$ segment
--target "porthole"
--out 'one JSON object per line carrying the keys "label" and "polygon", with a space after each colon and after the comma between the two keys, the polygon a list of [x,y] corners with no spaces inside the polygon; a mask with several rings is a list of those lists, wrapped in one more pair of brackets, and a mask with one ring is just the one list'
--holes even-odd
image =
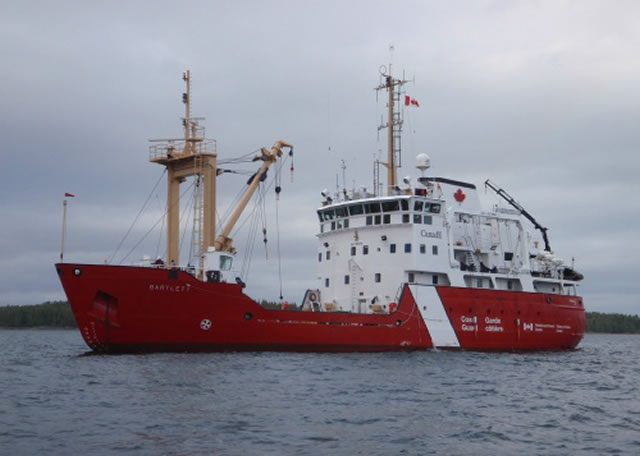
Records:
{"label": "porthole", "polygon": [[82,273],[81,269],[77,268],[76,267],[73,271],[73,274],[76,276],[80,276]]}
{"label": "porthole", "polygon": [[396,322],[396,326],[399,327],[402,325],[402,321],[401,320],[397,320]]}
{"label": "porthole", "polygon": [[253,316],[252,313],[248,312],[244,314],[244,319],[247,320],[251,320]]}

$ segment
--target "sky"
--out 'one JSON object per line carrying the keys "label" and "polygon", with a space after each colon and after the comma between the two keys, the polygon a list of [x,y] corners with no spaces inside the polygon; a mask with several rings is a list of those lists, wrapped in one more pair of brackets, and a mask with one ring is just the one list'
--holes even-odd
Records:
{"label": "sky", "polygon": [[[404,90],[421,104],[405,112],[401,176],[415,175],[414,158],[418,153],[430,154],[433,175],[474,182],[485,199],[482,183],[489,178],[508,191],[549,230],[553,251],[586,275],[580,290],[588,310],[640,314],[640,249],[637,239],[640,223],[640,57],[640,1],[393,1],[271,1],[109,2],[4,0],[0,20],[2,79],[0,86],[0,213],[0,305],[30,304],[65,298],[53,266],[60,254],[63,194],[70,193],[65,261],[102,263],[113,254],[148,196],[150,203],[115,256],[116,263],[130,251],[126,263],[164,250],[160,234],[150,234],[136,249],[132,248],[164,212],[165,182],[151,192],[163,169],[148,162],[148,139],[181,136],[183,71],[190,69],[193,81],[193,114],[206,117],[207,136],[216,140],[219,160],[242,156],[281,138],[295,145],[293,184],[287,170],[278,206],[283,295],[287,300],[299,302],[305,289],[316,284],[317,217],[321,189],[334,190],[344,160],[347,186],[371,186],[373,160],[385,146],[385,137],[376,131],[385,105],[373,89],[380,83],[379,67],[391,63],[394,73],[410,80]],[[268,214],[268,260],[259,234],[248,279],[250,297],[273,299],[279,294],[275,201],[271,193],[264,205]],[[223,174],[218,183],[221,211],[246,183],[246,175]],[[243,258],[245,233],[238,232],[236,243]],[[237,168],[249,173],[251,164]]]}

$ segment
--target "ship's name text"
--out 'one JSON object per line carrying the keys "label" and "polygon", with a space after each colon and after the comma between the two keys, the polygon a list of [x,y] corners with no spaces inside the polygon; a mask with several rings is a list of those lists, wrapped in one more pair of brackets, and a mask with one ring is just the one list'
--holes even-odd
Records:
{"label": "ship's name text", "polygon": [[149,284],[149,291],[164,292],[170,292],[179,293],[186,292],[190,291],[190,284],[183,285],[179,285],[159,284]]}

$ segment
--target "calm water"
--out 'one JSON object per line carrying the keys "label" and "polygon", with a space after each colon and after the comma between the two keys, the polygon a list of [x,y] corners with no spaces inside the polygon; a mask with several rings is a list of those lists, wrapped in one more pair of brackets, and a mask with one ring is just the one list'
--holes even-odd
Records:
{"label": "calm water", "polygon": [[124,355],[120,356],[81,356],[87,350],[77,331],[0,331],[0,454],[279,454],[489,454],[640,454],[640,336],[588,335],[578,351],[565,353],[501,354],[430,352],[386,354],[299,354],[257,353]]}

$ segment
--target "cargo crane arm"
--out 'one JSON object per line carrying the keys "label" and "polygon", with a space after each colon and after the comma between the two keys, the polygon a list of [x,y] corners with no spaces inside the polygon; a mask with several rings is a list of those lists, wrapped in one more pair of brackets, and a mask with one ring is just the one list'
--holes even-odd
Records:
{"label": "cargo crane arm", "polygon": [[548,228],[544,227],[530,214],[512,197],[503,189],[500,188],[493,183],[488,179],[485,182],[485,186],[491,188],[496,194],[500,196],[504,199],[512,206],[517,210],[534,225],[536,229],[540,230],[542,234],[543,239],[545,246],[544,250],[548,252],[552,252],[550,244],[547,233]]}
{"label": "cargo crane arm", "polygon": [[229,236],[238,220],[257,188],[268,168],[282,156],[282,148],[288,148],[292,151],[294,146],[284,141],[278,140],[270,150],[262,148],[260,154],[255,157],[252,161],[264,161],[259,170],[252,177],[249,183],[249,187],[231,216],[228,222],[214,243],[214,250],[232,253],[236,250],[232,247],[232,240]]}

